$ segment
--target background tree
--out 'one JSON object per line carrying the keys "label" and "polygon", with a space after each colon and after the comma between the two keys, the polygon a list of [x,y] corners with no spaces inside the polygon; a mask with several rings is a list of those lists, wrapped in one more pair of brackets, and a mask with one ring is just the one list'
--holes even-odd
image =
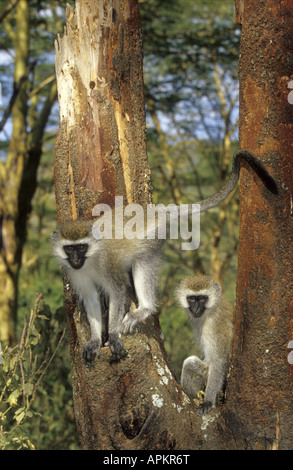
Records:
{"label": "background tree", "polygon": [[[3,55],[7,61],[7,65],[2,65],[3,94],[10,93],[11,97],[3,116],[1,126],[5,136],[1,146],[8,152],[0,163],[0,312],[0,340],[13,343],[15,337],[18,300],[18,282],[23,250],[27,232],[27,219],[31,212],[31,205],[37,184],[37,172],[43,147],[44,134],[51,110],[57,97],[53,63],[42,64],[49,45],[48,39],[62,27],[57,13],[60,2],[46,2],[19,0],[15,2],[1,2],[2,29],[1,34]],[[10,83],[6,83],[8,70],[12,68],[12,61],[7,58],[12,55],[14,74],[12,92]],[[45,14],[49,3],[51,15]],[[13,119],[9,120],[10,112]],[[10,136],[10,126],[12,131]]]}

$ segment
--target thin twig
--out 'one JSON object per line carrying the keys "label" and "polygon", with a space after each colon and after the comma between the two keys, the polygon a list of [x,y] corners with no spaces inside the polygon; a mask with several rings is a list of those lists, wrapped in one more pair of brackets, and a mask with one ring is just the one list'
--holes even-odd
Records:
{"label": "thin twig", "polygon": [[23,368],[21,359],[19,359],[19,365],[21,373],[22,382],[23,390],[22,389],[24,404],[25,405],[26,394],[25,389],[25,380]]}
{"label": "thin twig", "polygon": [[21,337],[19,347],[19,357],[20,355],[20,354],[22,350],[24,342],[24,339],[26,331],[27,323],[26,318],[24,318],[24,324]]}
{"label": "thin twig", "polygon": [[66,329],[64,327],[62,334],[55,350],[48,362],[46,366],[41,374],[34,387],[31,402],[33,402],[36,392],[37,389],[46,371],[50,365],[54,358],[64,337]]}

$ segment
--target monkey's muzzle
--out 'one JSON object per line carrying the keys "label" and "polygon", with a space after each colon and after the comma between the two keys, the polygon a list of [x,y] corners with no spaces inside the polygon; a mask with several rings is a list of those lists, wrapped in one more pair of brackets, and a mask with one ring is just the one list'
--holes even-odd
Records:
{"label": "monkey's muzzle", "polygon": [[197,296],[193,295],[191,296],[187,296],[188,307],[193,317],[197,318],[201,316],[204,312],[206,308],[206,304],[208,300],[208,296],[202,295]]}

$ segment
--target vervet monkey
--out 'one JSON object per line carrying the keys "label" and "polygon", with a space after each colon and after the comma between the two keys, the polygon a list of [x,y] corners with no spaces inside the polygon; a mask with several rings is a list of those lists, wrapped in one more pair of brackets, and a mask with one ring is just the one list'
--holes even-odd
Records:
{"label": "vervet monkey", "polygon": [[[71,221],[59,225],[58,230],[53,233],[52,239],[53,251],[59,263],[63,266],[73,288],[84,305],[91,330],[91,339],[83,348],[83,356],[86,362],[91,362],[96,354],[98,356],[101,345],[102,319],[100,297],[101,290],[109,298],[108,342],[113,356],[118,359],[126,355],[120,333],[132,331],[137,323],[142,321],[156,311],[156,279],[157,269],[160,259],[160,243],[156,240],[120,239],[95,239],[92,233],[93,221]],[[130,303],[129,298],[137,300],[138,308],[127,314]]]}
{"label": "vervet monkey", "polygon": [[204,275],[187,276],[182,282],[176,292],[178,301],[188,314],[194,335],[196,343],[200,351],[199,357],[195,356],[191,356],[186,359],[183,364],[181,376],[181,384],[191,397],[197,397],[198,392],[204,389],[204,383],[206,382],[205,396],[204,401],[199,407],[199,414],[203,415],[209,412],[215,406],[217,395],[222,388],[226,377],[229,356],[233,334],[233,316],[234,310],[229,302],[224,297],[220,285],[215,282],[210,278]]}
{"label": "vervet monkey", "polygon": [[[109,299],[108,342],[113,355],[117,358],[123,357],[126,353],[121,338],[121,333],[133,332],[136,325],[156,312],[156,279],[160,258],[162,240],[155,239],[149,240],[144,234],[141,238],[129,239],[125,238],[119,239],[97,239],[93,234],[94,221],[79,221],[62,222],[52,236],[53,252],[59,262],[64,268],[74,289],[83,303],[86,311],[91,330],[91,340],[84,346],[83,353],[84,359],[90,362],[98,355],[101,345],[101,315],[100,294],[101,290]],[[239,178],[240,160],[243,159],[249,163],[269,190],[274,193],[278,193],[276,183],[259,160],[246,150],[238,150],[234,156],[231,174],[228,180],[221,190],[211,197],[199,202],[200,212],[206,211],[215,206],[225,199],[234,188]],[[130,291],[137,302],[137,308],[132,311],[128,311]],[[193,205],[188,205],[188,213],[193,214]]]}

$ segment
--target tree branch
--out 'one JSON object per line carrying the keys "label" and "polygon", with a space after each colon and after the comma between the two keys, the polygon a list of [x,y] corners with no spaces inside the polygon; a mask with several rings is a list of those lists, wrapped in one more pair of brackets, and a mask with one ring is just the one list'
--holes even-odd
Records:
{"label": "tree branch", "polygon": [[0,22],[4,20],[5,18],[12,10],[17,4],[19,0],[11,0],[6,3],[6,4],[0,11]]}
{"label": "tree branch", "polygon": [[34,96],[38,94],[45,86],[52,82],[56,79],[56,77],[55,73],[51,75],[44,80],[35,88],[30,92],[29,97],[30,99]]}
{"label": "tree branch", "polygon": [[2,119],[0,123],[0,132],[2,131],[12,111],[13,106],[20,91],[23,84],[27,79],[29,75],[34,68],[37,62],[36,60],[30,63],[25,73],[20,79],[17,83],[14,83],[13,92],[8,105],[5,111],[4,112]]}

